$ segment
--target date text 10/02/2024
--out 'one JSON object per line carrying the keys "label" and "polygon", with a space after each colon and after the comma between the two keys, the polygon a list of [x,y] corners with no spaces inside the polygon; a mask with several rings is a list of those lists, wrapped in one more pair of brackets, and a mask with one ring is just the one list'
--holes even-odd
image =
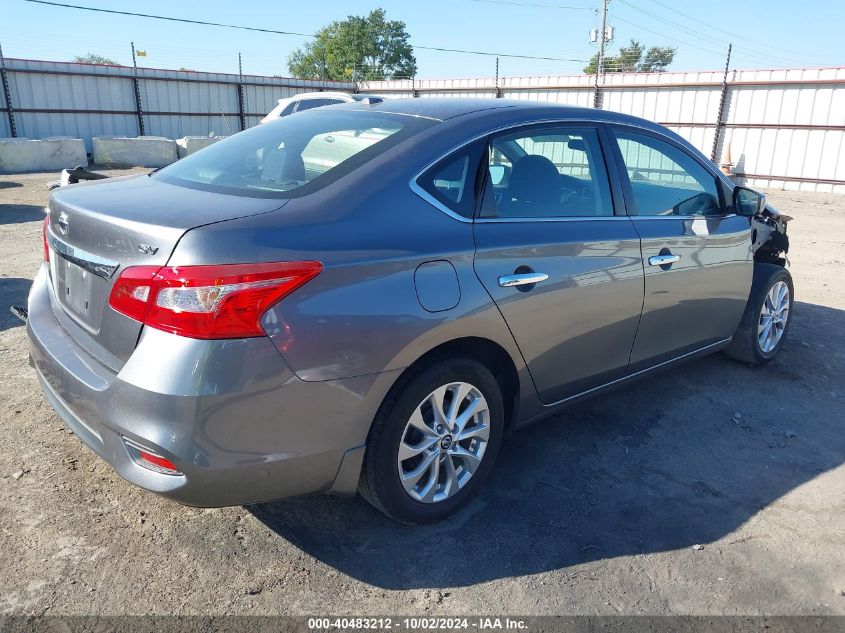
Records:
{"label": "date text 10/02/2024", "polygon": [[350,617],[348,618],[308,618],[307,625],[308,629],[313,630],[450,630],[524,630],[528,628],[526,620],[496,617],[458,618],[437,618],[415,617],[401,618],[379,617]]}

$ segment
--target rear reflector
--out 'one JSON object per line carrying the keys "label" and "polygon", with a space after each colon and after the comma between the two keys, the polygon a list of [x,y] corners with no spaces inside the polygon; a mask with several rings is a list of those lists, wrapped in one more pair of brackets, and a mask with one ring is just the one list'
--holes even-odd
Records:
{"label": "rear reflector", "polygon": [[161,473],[175,475],[181,474],[176,466],[173,462],[126,438],[122,438],[130,456],[135,463],[150,470]]}
{"label": "rear reflector", "polygon": [[115,282],[108,302],[114,310],[154,328],[192,338],[207,339],[239,338],[265,335],[260,322],[262,315],[275,303],[312,279],[322,271],[322,263],[315,261],[175,267],[140,266],[126,268]]}
{"label": "rear reflector", "polygon": [[50,225],[50,217],[49,212],[45,216],[42,225],[43,251],[44,249],[44,261],[49,263],[49,247],[47,235],[47,232]]}

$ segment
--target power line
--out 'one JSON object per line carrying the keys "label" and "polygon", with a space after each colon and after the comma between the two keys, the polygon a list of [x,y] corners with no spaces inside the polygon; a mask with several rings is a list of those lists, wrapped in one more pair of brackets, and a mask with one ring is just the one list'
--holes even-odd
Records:
{"label": "power line", "polygon": [[[720,43],[729,44],[731,41],[697,30],[648,11],[637,6],[628,0],[620,0],[621,3],[653,19],[674,27],[691,35]],[[766,47],[764,51],[742,44],[734,44],[734,48],[740,49],[745,56],[754,60],[767,61],[774,60],[789,64],[795,61],[784,57],[771,54],[771,44],[756,42],[761,46]],[[584,7],[567,6],[526,2],[520,2],[513,0],[471,0],[476,2],[537,8],[576,10]],[[649,29],[631,21],[620,18],[614,13],[613,17],[628,24],[687,46],[718,55],[722,54],[711,49],[693,44],[688,41],[669,36],[663,33]],[[687,14],[657,0],[651,0],[659,5],[681,15],[686,18],[745,42],[755,42],[744,36],[735,34],[692,17]],[[803,54],[778,47],[781,51],[799,54]]]}
{"label": "power line", "polygon": [[569,6],[555,5],[527,2],[520,2],[509,0],[473,0],[471,1],[489,4],[506,5],[520,7],[543,8],[569,10],[575,10],[594,11],[594,8],[583,6]]}
{"label": "power line", "polygon": [[[650,0],[654,3],[664,8],[672,11],[690,20],[712,29],[719,31],[733,38],[741,39],[742,41],[751,42],[770,50],[773,45],[773,42],[764,42],[751,39],[744,34],[741,35],[724,29],[702,20],[691,16],[671,6],[657,0]],[[777,49],[783,52],[800,55],[809,55],[815,57],[821,57],[806,51],[796,51],[783,48],[778,41]]]}
{"label": "power line", "polygon": [[587,62],[582,58],[567,58],[555,57],[537,56],[483,51],[456,49],[427,46],[423,46],[411,45],[415,48],[423,50],[458,53],[485,56],[510,58],[547,61],[574,62]]}
{"label": "power line", "polygon": [[[687,47],[693,48],[715,55],[722,56],[724,52],[694,44],[686,39],[682,39],[651,29],[640,24],[621,17],[616,14],[611,14],[613,19],[630,25],[672,41]],[[769,57],[749,52],[745,52],[745,56],[755,59],[769,61]]]}
{"label": "power line", "polygon": [[[618,0],[623,4],[657,21],[664,23],[694,36],[708,39],[714,42],[721,42],[725,44],[731,43],[730,41],[686,26],[637,6],[628,0]],[[757,51],[750,47],[739,44],[734,44],[734,47],[745,51],[747,56],[751,56],[768,61],[771,59],[782,62],[788,63],[792,61],[780,56],[771,54],[771,50],[761,51]]]}
{"label": "power line", "polygon": [[[272,34],[312,38],[317,37],[313,34],[222,23],[183,18],[125,11],[54,2],[46,0],[22,0],[30,3],[102,13],[137,17],[198,25],[219,27]],[[586,60],[578,58],[569,58],[546,56],[538,56],[485,51],[458,49],[443,47],[413,45],[415,49],[485,56],[495,56],[508,58],[568,62],[585,62]]]}
{"label": "power line", "polygon": [[103,13],[147,18],[200,25],[221,27],[283,35],[306,37],[314,37],[313,34],[285,31],[256,27],[252,27],[181,18],[109,9],[61,3],[44,0],[24,0],[22,1],[38,4]]}
{"label": "power line", "polygon": [[614,20],[617,20],[630,25],[681,44],[713,54],[722,56],[722,52],[720,52],[693,44],[685,40],[682,40],[648,28],[626,19],[622,18],[615,14],[611,14]]}

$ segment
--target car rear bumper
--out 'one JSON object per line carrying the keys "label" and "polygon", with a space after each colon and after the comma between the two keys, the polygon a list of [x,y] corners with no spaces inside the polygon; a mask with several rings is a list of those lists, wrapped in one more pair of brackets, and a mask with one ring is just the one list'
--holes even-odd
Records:
{"label": "car rear bumper", "polygon": [[[188,339],[146,328],[133,355],[118,374],[103,365],[78,346],[57,321],[47,269],[43,266],[30,291],[28,329],[32,361],[47,399],[67,425],[87,445],[129,482],[189,505],[213,507],[244,504],[325,491],[354,493],[369,425],[394,376],[381,374],[323,382],[306,382],[296,378],[268,337],[210,342]],[[124,437],[174,462],[181,474],[162,474],[136,464],[125,447]]]}

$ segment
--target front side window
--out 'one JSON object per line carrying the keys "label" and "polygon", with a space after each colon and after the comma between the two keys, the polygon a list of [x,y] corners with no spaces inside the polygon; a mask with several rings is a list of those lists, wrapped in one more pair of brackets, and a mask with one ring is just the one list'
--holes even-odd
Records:
{"label": "front side window", "polygon": [[715,177],[684,150],[648,135],[625,131],[616,131],[615,135],[625,165],[638,215],[656,216],[667,216],[710,215],[723,213]]}
{"label": "front side window", "polygon": [[517,218],[594,217],[614,215],[607,173],[596,130],[589,127],[546,127],[493,137],[488,151],[489,163],[489,176],[482,217]]}
{"label": "front side window", "polygon": [[176,162],[152,175],[172,184],[218,192],[259,197],[294,197],[315,191],[362,165],[387,149],[434,123],[430,121],[374,112],[335,112],[317,109],[297,116],[284,117],[237,134]]}

